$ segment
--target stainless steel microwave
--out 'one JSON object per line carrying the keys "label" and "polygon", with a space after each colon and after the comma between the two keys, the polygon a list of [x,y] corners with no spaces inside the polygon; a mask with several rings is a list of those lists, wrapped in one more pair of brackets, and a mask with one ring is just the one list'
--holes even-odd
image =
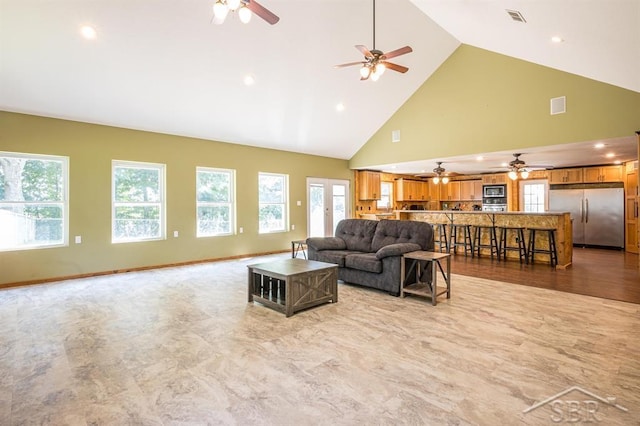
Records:
{"label": "stainless steel microwave", "polygon": [[506,198],[506,185],[483,185],[483,198]]}

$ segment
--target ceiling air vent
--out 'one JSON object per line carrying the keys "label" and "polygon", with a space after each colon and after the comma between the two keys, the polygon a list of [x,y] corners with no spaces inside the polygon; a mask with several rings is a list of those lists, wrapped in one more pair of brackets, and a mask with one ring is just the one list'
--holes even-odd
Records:
{"label": "ceiling air vent", "polygon": [[522,14],[518,11],[506,9],[506,11],[512,19],[513,20],[519,22],[526,23],[526,21]]}

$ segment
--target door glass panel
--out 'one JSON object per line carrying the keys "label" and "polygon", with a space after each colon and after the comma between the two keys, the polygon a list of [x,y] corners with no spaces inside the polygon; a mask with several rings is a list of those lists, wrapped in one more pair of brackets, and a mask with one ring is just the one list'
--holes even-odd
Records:
{"label": "door glass panel", "polygon": [[333,210],[332,214],[333,218],[333,227],[331,235],[335,235],[335,229],[339,221],[346,218],[346,189],[344,185],[334,184],[333,187]]}
{"label": "door glass panel", "polygon": [[310,198],[309,203],[309,237],[321,237],[325,236],[325,205],[324,200],[325,196],[324,185],[315,183],[309,185],[309,194]]}

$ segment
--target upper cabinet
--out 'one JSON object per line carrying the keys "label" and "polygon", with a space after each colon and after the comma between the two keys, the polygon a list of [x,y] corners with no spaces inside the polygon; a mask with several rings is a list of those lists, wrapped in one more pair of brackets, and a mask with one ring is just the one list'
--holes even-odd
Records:
{"label": "upper cabinet", "polygon": [[623,170],[622,166],[595,166],[597,167],[592,167],[565,169],[549,170],[549,183],[553,184],[595,183],[612,182],[623,182]]}
{"label": "upper cabinet", "polygon": [[584,168],[583,174],[584,182],[587,183],[610,182],[619,182],[623,181],[622,165],[618,166],[605,166]]}
{"label": "upper cabinet", "polygon": [[467,201],[482,200],[482,180],[469,180],[465,181],[460,181],[460,200]]}
{"label": "upper cabinet", "polygon": [[401,178],[396,180],[396,201],[429,201],[429,186],[427,182],[408,179]]}
{"label": "upper cabinet", "polygon": [[358,174],[358,182],[359,186],[358,190],[359,200],[376,200],[380,199],[380,194],[381,184],[380,173],[372,171],[359,171]]}
{"label": "upper cabinet", "polygon": [[482,183],[485,184],[506,184],[507,182],[507,176],[506,173],[504,173],[500,174],[482,175]]}
{"label": "upper cabinet", "polygon": [[573,169],[566,169],[550,170],[549,175],[549,184],[575,183],[583,183],[583,168],[575,168]]}
{"label": "upper cabinet", "polygon": [[440,185],[440,201],[457,201],[461,200],[460,195],[461,197],[461,181],[450,181],[446,184]]}

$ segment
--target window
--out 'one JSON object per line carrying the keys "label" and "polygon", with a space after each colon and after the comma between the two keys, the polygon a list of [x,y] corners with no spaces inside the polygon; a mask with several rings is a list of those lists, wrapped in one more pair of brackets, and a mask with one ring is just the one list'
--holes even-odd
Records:
{"label": "window", "polygon": [[197,167],[196,187],[197,197],[197,236],[200,237],[224,235],[229,235],[233,233],[235,229],[235,207],[234,203],[235,185],[235,175],[234,170],[216,169]]}
{"label": "window", "polygon": [[379,209],[390,209],[392,201],[393,187],[393,182],[381,182],[381,187],[380,192],[381,196],[379,200],[376,201],[377,207]]}
{"label": "window", "polygon": [[521,203],[524,212],[546,212],[546,182],[538,180],[539,181],[520,181],[521,197]]}
{"label": "window", "polygon": [[0,152],[0,250],[16,250],[68,245],[68,157]]}
{"label": "window", "polygon": [[281,174],[259,173],[259,233],[281,232],[287,230],[288,192],[288,176]]}
{"label": "window", "polygon": [[113,175],[112,212],[112,242],[117,243],[161,239],[165,239],[165,166],[161,164],[113,161],[112,166]]}

